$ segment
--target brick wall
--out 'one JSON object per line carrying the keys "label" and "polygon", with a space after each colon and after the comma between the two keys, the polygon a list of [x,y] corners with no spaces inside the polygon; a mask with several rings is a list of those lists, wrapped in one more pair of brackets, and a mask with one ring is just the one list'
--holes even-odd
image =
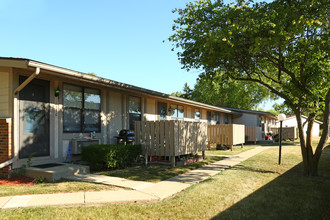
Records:
{"label": "brick wall", "polygon": [[[12,130],[11,132],[12,126],[11,119],[0,119],[0,164],[12,158],[12,140],[11,136]],[[9,166],[7,166],[3,168],[0,168],[0,177],[3,178],[8,178],[8,172]]]}

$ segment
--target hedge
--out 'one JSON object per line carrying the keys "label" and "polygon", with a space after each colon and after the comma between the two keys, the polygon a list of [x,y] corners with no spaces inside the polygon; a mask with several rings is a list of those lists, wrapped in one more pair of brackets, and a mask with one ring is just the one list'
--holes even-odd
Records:
{"label": "hedge", "polygon": [[141,145],[91,145],[87,146],[82,146],[82,160],[87,162],[93,170],[109,169],[124,168],[133,164],[137,156],[141,154],[142,148],[141,150]]}

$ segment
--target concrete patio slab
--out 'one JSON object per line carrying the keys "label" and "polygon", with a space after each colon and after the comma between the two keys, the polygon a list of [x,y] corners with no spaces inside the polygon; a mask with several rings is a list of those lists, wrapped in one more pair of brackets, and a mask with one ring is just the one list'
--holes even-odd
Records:
{"label": "concrete patio slab", "polygon": [[40,176],[46,177],[47,181],[52,182],[58,180],[59,180],[65,176],[68,176],[78,174],[86,174],[90,173],[89,166],[73,164],[62,163],[58,163],[57,162],[58,166],[47,167],[43,168],[36,167],[30,166],[32,167],[25,168],[25,175],[31,178],[36,178]]}

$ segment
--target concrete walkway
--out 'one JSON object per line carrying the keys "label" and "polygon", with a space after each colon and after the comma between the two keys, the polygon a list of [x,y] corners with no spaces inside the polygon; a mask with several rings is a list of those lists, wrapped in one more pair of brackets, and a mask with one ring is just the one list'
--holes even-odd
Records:
{"label": "concrete walkway", "polygon": [[223,170],[234,166],[247,159],[269,148],[270,147],[258,147],[253,149],[211,164],[195,170],[190,171],[175,177],[156,183],[129,180],[121,178],[89,174],[83,175],[68,176],[67,178],[72,180],[92,182],[123,187],[129,189],[123,189],[106,191],[86,192],[65,193],[49,194],[41,194],[14,196],[0,197],[0,208],[3,209],[23,207],[49,206],[76,205],[80,205],[104,203],[129,202],[152,201],[159,201],[172,196],[191,186],[219,173]]}

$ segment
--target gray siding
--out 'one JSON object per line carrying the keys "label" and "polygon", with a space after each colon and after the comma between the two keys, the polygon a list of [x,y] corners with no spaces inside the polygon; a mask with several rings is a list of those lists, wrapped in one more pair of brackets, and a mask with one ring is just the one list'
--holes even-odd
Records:
{"label": "gray siding", "polygon": [[233,121],[234,124],[242,124],[246,126],[252,126],[257,127],[258,125],[259,116],[255,114],[253,114],[243,113],[242,116],[238,117],[239,118],[234,118]]}

